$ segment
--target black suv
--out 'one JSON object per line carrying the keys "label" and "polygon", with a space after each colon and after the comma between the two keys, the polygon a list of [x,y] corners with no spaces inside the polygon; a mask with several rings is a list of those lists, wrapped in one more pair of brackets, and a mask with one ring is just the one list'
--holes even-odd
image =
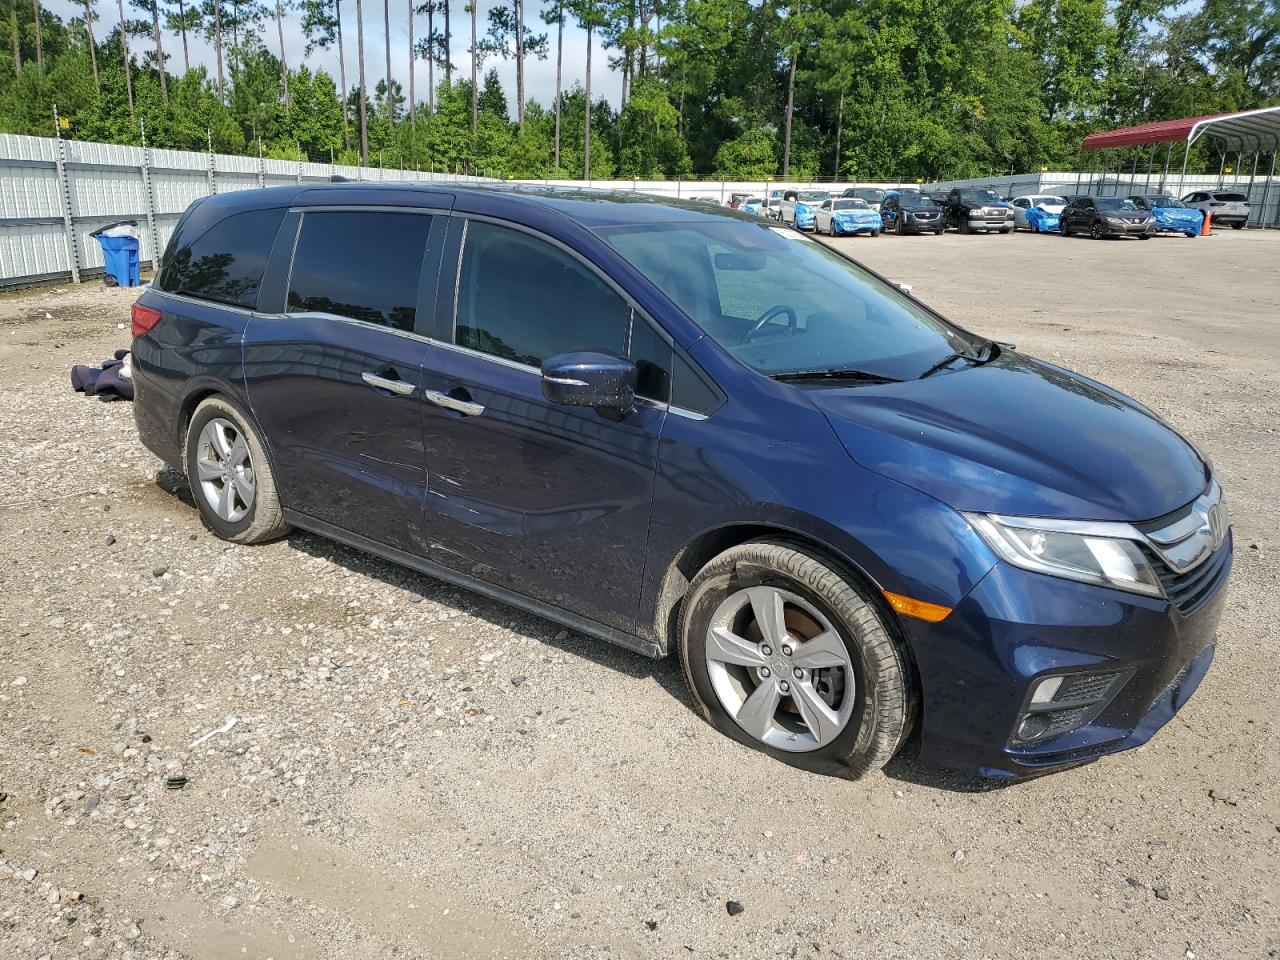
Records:
{"label": "black suv", "polygon": [[1148,240],[1156,231],[1156,223],[1150,212],[1141,209],[1128,197],[1082,197],[1072,200],[1064,210],[1061,219],[1061,232],[1065,237],[1080,232],[1088,233],[1093,238],[1132,236]]}
{"label": "black suv", "polygon": [[916,192],[892,193],[884,199],[880,211],[885,230],[890,230],[896,234],[933,232],[939,234],[945,232],[945,226],[942,208],[929,197]]}

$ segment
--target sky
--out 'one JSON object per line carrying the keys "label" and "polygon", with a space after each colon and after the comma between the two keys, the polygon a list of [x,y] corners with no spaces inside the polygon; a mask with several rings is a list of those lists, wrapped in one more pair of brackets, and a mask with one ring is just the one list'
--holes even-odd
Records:
{"label": "sky", "polygon": [[[555,96],[555,28],[542,25],[537,16],[537,5],[529,4],[526,9],[527,30],[548,33],[548,58],[526,60],[526,98],[550,107]],[[364,0],[365,25],[366,83],[371,96],[377,81],[385,76],[386,64],[383,6],[375,0]],[[338,50],[317,50],[308,58],[304,57],[306,42],[298,14],[285,11],[284,28],[286,57],[292,70],[304,62],[313,70],[323,69],[338,82]],[[407,11],[410,0],[390,0],[392,74],[407,94],[409,63]],[[564,36],[563,84],[566,89],[583,79],[586,53],[586,32],[566,21]],[[470,17],[464,10],[465,0],[453,0],[452,7],[452,62],[464,78],[469,76]],[[592,59],[592,98],[605,97],[616,107],[621,97],[621,74],[609,69],[597,34]],[[345,0],[342,5],[348,87],[357,85],[355,0]],[[515,118],[515,63],[496,59],[489,59],[484,68],[495,67],[508,97],[510,115]],[[193,67],[203,63],[213,75],[216,61],[212,45],[189,33],[188,42]],[[171,74],[183,71],[181,37],[166,31],[162,39]],[[45,0],[43,6],[66,21],[81,14],[82,6],[69,0]],[[119,20],[115,0],[98,0],[97,8],[102,29],[109,32]],[[415,95],[424,104],[427,96],[427,63],[420,59],[415,66]],[[262,36],[269,50],[279,55],[273,18],[267,22]],[[488,8],[498,4],[479,0],[477,27],[482,36],[486,28]],[[415,39],[421,39],[426,30],[426,16],[415,18]],[[125,3],[130,20],[145,16]],[[130,41],[136,58],[140,52],[138,39]],[[437,29],[444,29],[437,14]]]}

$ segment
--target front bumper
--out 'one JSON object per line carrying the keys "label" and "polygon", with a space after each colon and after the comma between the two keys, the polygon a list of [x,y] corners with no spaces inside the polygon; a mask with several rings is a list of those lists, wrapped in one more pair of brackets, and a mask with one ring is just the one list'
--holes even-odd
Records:
{"label": "front bumper", "polygon": [[911,217],[907,217],[903,219],[903,231],[910,233],[923,233],[939,231],[944,229],[944,220],[940,214],[934,218],[927,220],[922,220]]}
{"label": "front bumper", "polygon": [[1133,236],[1154,235],[1156,231],[1156,226],[1154,221],[1144,224],[1126,224],[1122,225],[1110,223],[1104,220],[1097,220],[1103,233],[1112,236]]}
{"label": "front bumper", "polygon": [[[945,620],[934,625],[912,620],[907,626],[921,682],[921,757],[929,762],[997,779],[1027,777],[1074,766],[1145,743],[1189,700],[1211,663],[1230,570],[1232,542],[1229,536],[1220,549],[1226,553],[1204,562],[1220,564],[1211,593],[1186,615],[1165,600],[1063,580],[998,563]],[[1078,673],[1122,673],[1105,705],[1084,726],[1040,740],[1020,744],[1013,735],[1035,683],[1045,676]]]}
{"label": "front bumper", "polygon": [[861,233],[879,233],[884,225],[878,218],[875,222],[855,223],[832,220],[832,228],[836,235],[855,235]]}
{"label": "front bumper", "polygon": [[969,215],[967,219],[968,225],[971,230],[984,230],[1011,229],[1015,226],[1013,216],[999,218],[980,215]]}

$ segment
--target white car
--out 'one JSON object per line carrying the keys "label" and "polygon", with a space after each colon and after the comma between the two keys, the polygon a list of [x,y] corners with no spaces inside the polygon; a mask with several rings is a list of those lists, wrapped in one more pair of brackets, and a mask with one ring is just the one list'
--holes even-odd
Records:
{"label": "white car", "polygon": [[1015,198],[1011,201],[1014,208],[1014,229],[1030,230],[1031,226],[1026,219],[1027,211],[1034,208],[1039,208],[1047,213],[1060,216],[1065,208],[1066,198],[1056,195],[1026,195]]}
{"label": "white car", "polygon": [[1250,208],[1248,197],[1244,194],[1232,191],[1196,191],[1182,197],[1182,202],[1188,207],[1199,209],[1211,214],[1215,226],[1230,226],[1235,230],[1243,229],[1250,215]]}

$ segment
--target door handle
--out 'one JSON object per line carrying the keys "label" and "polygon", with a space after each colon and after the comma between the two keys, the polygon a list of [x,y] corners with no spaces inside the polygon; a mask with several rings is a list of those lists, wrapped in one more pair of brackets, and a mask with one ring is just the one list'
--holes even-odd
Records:
{"label": "door handle", "polygon": [[468,416],[477,416],[484,412],[485,407],[481,404],[466,400],[456,398],[435,390],[428,390],[424,392],[425,398],[435,405],[461,413]]}
{"label": "door handle", "polygon": [[363,372],[361,376],[365,383],[375,388],[382,389],[404,396],[412,394],[415,389],[414,383],[398,379],[389,379],[370,372]]}

